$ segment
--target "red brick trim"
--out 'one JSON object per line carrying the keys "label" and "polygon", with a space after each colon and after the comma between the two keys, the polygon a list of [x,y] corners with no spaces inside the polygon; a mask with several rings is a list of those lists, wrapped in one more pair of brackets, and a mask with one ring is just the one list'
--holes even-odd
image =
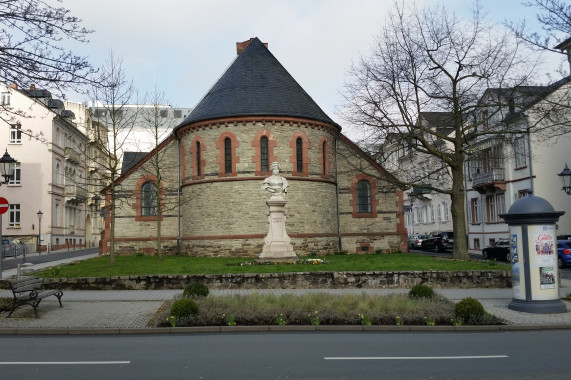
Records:
{"label": "red brick trim", "polygon": [[[322,136],[319,142],[318,149],[319,149],[320,157],[319,163],[321,168],[320,175],[323,178],[330,178],[330,144],[326,136]],[[324,160],[325,162],[325,168],[324,165]]]}
{"label": "red brick trim", "polygon": [[[354,177],[351,184],[350,193],[352,196],[350,203],[353,209],[352,216],[354,218],[377,218],[377,208],[378,202],[377,197],[378,189],[375,180],[371,177],[363,173],[361,173]],[[370,187],[371,207],[371,212],[365,213],[357,211],[357,185],[360,180],[365,180],[369,183]]]}
{"label": "red brick trim", "polygon": [[186,169],[187,165],[186,160],[186,146],[184,142],[185,141],[180,141],[180,148],[179,152],[180,156],[180,165],[181,181],[183,184],[186,180]]}
{"label": "red brick trim", "polygon": [[[196,136],[192,141],[190,148],[191,161],[190,165],[192,169],[192,180],[196,180],[203,179],[205,174],[204,171],[206,163],[204,153],[206,150],[206,145],[203,140],[201,136]],[[197,159],[196,161],[197,155],[197,143],[201,144],[200,145],[200,152],[201,156],[200,165],[200,177],[198,174]]]}
{"label": "red brick trim", "polygon": [[[150,181],[156,185],[159,182],[156,176],[150,174],[146,174],[141,177],[136,183],[133,193],[135,198],[135,202],[132,206],[136,213],[135,217],[135,221],[158,221],[158,216],[142,216],[142,202],[141,189],[144,184]],[[162,184],[159,184],[160,188],[161,198],[164,196],[164,190]],[[161,203],[159,206],[160,207],[164,206]],[[161,214],[161,220],[163,220],[163,216]]]}
{"label": "red brick trim", "polygon": [[[252,158],[252,162],[256,164],[255,176],[270,175],[271,171],[269,168],[272,162],[278,161],[277,156],[274,155],[274,149],[278,144],[272,133],[268,130],[260,130],[255,136],[252,142],[252,145],[255,149],[255,154]],[[264,136],[268,138],[268,171],[264,172],[261,171],[261,138]]]}
{"label": "red brick trim", "polygon": [[[219,153],[216,162],[219,166],[219,177],[237,176],[237,171],[236,167],[238,162],[240,162],[240,158],[236,154],[236,150],[239,145],[239,142],[235,135],[231,132],[227,131],[221,134],[217,140],[216,147]],[[231,142],[232,166],[232,173],[225,173],[225,148],[224,143],[226,138],[230,138]]]}
{"label": "red brick trim", "polygon": [[[292,176],[309,176],[309,167],[310,159],[308,153],[310,146],[309,140],[306,134],[300,131],[295,132],[290,140],[289,145],[292,150],[292,154],[289,160],[292,165]],[[298,173],[297,168],[297,163],[296,144],[297,138],[301,138],[302,142],[302,157],[303,163],[302,167],[303,171]]]}
{"label": "red brick trim", "polygon": [[[254,177],[250,176],[248,177],[221,178],[213,179],[209,179],[201,180],[183,184],[182,187],[203,184],[220,182],[237,181],[259,181],[259,177]],[[316,178],[305,178],[299,177],[283,176],[289,181],[302,181],[315,182],[335,184],[337,183],[334,179]]]}

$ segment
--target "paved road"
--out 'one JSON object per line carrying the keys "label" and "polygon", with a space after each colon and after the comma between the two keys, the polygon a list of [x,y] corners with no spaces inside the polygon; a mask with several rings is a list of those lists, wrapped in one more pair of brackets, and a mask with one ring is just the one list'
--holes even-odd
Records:
{"label": "paved road", "polygon": [[71,250],[69,251],[65,250],[53,251],[49,253],[45,252],[40,255],[36,253],[26,255],[26,257],[21,255],[16,258],[10,257],[4,259],[2,265],[2,269],[5,270],[13,269],[17,268],[17,264],[30,263],[35,264],[39,264],[69,259],[73,259],[74,257],[83,256],[89,254],[93,254],[98,252],[98,248],[87,248],[89,249]]}
{"label": "paved road", "polygon": [[391,332],[345,333],[325,332],[213,334],[134,336],[30,336],[2,337],[0,348],[0,372],[3,379],[24,379],[40,377],[44,379],[227,379],[452,379],[527,379],[534,378],[569,379],[568,343],[571,339],[571,330],[552,331],[480,332],[430,332],[414,333]]}

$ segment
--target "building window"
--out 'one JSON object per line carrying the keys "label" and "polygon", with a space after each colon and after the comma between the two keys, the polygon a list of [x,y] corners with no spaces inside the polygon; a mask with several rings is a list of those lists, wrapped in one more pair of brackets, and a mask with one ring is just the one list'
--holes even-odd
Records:
{"label": "building window", "polygon": [[15,163],[10,165],[10,169],[13,175],[9,182],[9,185],[20,185],[21,183],[21,163]]}
{"label": "building window", "polygon": [[423,209],[422,207],[418,207],[417,209],[416,207],[417,223],[421,224],[424,223],[424,214]]}
{"label": "building window", "polygon": [[261,171],[264,172],[268,172],[269,170],[269,148],[268,139],[266,136],[262,136],[262,137],[260,141],[261,163]]}
{"label": "building window", "polygon": [[20,227],[20,204],[10,204],[9,207],[9,227]]}
{"label": "building window", "polygon": [[290,162],[292,165],[293,170],[292,175],[297,176],[309,176],[309,165],[310,161],[308,153],[310,147],[308,137],[302,132],[295,132],[290,141],[289,145],[292,150],[292,154],[290,157]]}
{"label": "building window", "polygon": [[149,181],[144,184],[141,188],[141,216],[157,216],[157,188],[153,182]]}
{"label": "building window", "polygon": [[353,208],[352,216],[355,218],[373,218],[377,217],[377,213],[376,209],[378,202],[376,198],[376,195],[378,191],[374,179],[364,174],[358,174],[352,181],[350,191],[352,198],[350,202]]}
{"label": "building window", "polygon": [[321,177],[324,178],[329,178],[330,176],[329,146],[330,146],[328,141],[326,137],[324,136],[323,136],[320,141],[320,145],[319,145],[321,156]]}
{"label": "building window", "polygon": [[515,140],[514,144],[515,160],[515,168],[517,169],[524,168],[526,165],[525,144],[525,138],[522,137]]}
{"label": "building window", "polygon": [[229,174],[232,173],[232,143],[230,138],[225,138],[224,143],[224,162],[225,174]]}
{"label": "building window", "polygon": [[182,110],[174,110],[174,118],[182,118]]}
{"label": "building window", "polygon": [[196,144],[196,155],[195,153],[196,159],[196,169],[197,177],[201,177],[202,175],[201,156],[201,145],[199,141],[197,141]]}
{"label": "building window", "polygon": [[471,201],[471,214],[472,224],[477,224],[481,223],[480,209],[480,205],[479,198],[472,198]]}
{"label": "building window", "polygon": [[362,180],[357,183],[357,212],[362,213],[371,213],[371,201],[370,186],[369,182],[365,180]]}
{"label": "building window", "polygon": [[61,215],[60,204],[56,204],[55,207],[55,226],[61,226]]}
{"label": "building window", "polygon": [[475,249],[479,250],[480,248],[480,239],[478,238],[474,238],[473,242],[474,248]]}
{"label": "building window", "polygon": [[449,209],[448,202],[444,201],[442,201],[439,205],[439,213],[438,211],[439,217],[439,221],[444,222],[448,222],[449,220]]}
{"label": "building window", "polygon": [[486,131],[488,128],[488,112],[487,110],[483,110],[481,114],[482,127],[482,131]]}
{"label": "building window", "polygon": [[302,140],[299,136],[296,140],[296,171],[299,172],[303,172],[303,147]]}
{"label": "building window", "polygon": [[219,166],[219,171],[218,175],[222,177],[233,176],[237,176],[237,163],[240,162],[240,158],[236,156],[236,151],[239,145],[239,141],[233,133],[229,132],[224,132],[219,137],[216,144],[216,148],[218,149],[218,157],[216,162]]}
{"label": "building window", "polygon": [[11,97],[11,93],[9,92],[2,92],[1,97],[1,104],[4,105],[10,105]]}
{"label": "building window", "polygon": [[164,109],[162,110],[160,110],[160,115],[162,118],[166,118],[168,115],[168,110]]}
{"label": "building window", "polygon": [[498,194],[496,197],[496,206],[498,215],[504,214],[505,212],[505,194]]}
{"label": "building window", "polygon": [[21,125],[19,124],[11,124],[10,127],[10,139],[9,143],[21,143],[22,141],[22,136]]}
{"label": "building window", "polygon": [[488,223],[495,223],[497,220],[497,213],[496,206],[495,197],[496,196],[492,195],[486,197],[486,209],[487,219]]}

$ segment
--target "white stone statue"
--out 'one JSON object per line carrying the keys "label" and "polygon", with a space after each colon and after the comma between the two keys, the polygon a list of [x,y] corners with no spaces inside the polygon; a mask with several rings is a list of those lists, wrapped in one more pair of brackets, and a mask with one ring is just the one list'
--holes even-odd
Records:
{"label": "white stone statue", "polygon": [[269,191],[272,195],[272,197],[283,197],[287,191],[289,185],[287,180],[283,177],[279,175],[280,166],[278,162],[272,162],[270,168],[273,174],[269,177],[265,178],[260,189]]}

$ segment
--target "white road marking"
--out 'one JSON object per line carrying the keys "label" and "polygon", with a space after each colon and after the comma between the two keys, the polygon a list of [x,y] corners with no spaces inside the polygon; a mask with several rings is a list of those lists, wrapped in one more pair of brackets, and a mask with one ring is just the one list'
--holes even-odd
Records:
{"label": "white road marking", "polygon": [[130,364],[130,361],[77,361],[75,362],[0,362],[0,365],[111,365],[126,364]]}
{"label": "white road marking", "polygon": [[443,360],[466,359],[488,359],[507,358],[510,356],[504,355],[490,355],[488,356],[436,356],[402,357],[324,357],[324,360]]}

